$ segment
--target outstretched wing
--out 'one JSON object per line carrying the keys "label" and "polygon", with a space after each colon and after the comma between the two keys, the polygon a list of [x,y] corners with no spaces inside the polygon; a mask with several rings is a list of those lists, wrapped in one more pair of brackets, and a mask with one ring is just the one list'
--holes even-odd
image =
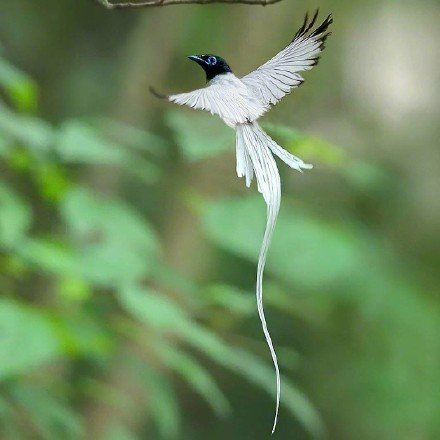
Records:
{"label": "outstretched wing", "polygon": [[308,19],[308,14],[306,14],[304,22],[302,26],[298,31],[289,45],[270,60],[249,74],[243,77],[242,80],[254,93],[262,103],[264,105],[272,105],[277,103],[283,97],[290,92],[292,88],[298,87],[305,80],[297,73],[301,71],[309,70],[318,63],[319,58],[318,54],[324,49],[324,43],[326,39],[331,33],[326,33],[329,26],[333,21],[331,14],[314,30],[312,30],[317,18],[319,10],[318,9],[309,24]]}
{"label": "outstretched wing", "polygon": [[160,95],[152,90],[155,95],[180,105],[186,105],[192,108],[204,110],[208,111],[219,116],[223,119],[234,124],[250,122],[255,120],[259,117],[267,110],[260,101],[250,96],[248,90],[239,79],[234,77],[233,79],[227,78],[222,79],[204,88],[198,89],[190,92],[167,96]]}

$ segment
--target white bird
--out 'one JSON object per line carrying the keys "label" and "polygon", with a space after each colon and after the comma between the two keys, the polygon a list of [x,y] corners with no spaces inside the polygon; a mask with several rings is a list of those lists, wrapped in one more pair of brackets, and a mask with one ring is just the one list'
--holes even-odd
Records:
{"label": "white bird", "polygon": [[236,77],[227,63],[223,58],[210,54],[188,56],[205,70],[208,86],[190,92],[166,96],[149,89],[158,97],[178,104],[208,111],[219,116],[225,123],[236,130],[236,169],[239,177],[245,177],[245,184],[249,187],[255,173],[258,189],[262,194],[267,205],[267,221],[259,256],[257,272],[256,289],[257,307],[263,330],[272,358],[276,375],[276,406],[272,434],[275,430],[278,416],[281,388],[280,375],[276,353],[268,330],[263,307],[263,293],[262,284],[264,267],[269,246],[280,206],[281,188],[279,174],[273,153],[288,165],[296,170],[311,169],[312,165],[307,164],[281,147],[264,132],[257,122],[260,117],[294,88],[299,86],[305,81],[298,72],[312,69],[318,62],[320,53],[324,48],[324,42],[330,33],[326,31],[333,21],[331,14],[315,29],[313,29],[318,15],[317,10],[310,22],[307,13],[302,25],[289,45],[271,59],[247,75],[241,78]]}

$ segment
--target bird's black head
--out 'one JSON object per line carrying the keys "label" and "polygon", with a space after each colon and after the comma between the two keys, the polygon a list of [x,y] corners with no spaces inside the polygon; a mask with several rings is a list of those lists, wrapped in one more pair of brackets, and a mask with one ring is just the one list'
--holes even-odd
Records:
{"label": "bird's black head", "polygon": [[190,59],[198,63],[204,70],[206,74],[207,81],[209,81],[218,75],[230,72],[232,72],[229,66],[226,61],[222,58],[218,56],[210,54],[206,54],[204,55],[192,55],[188,57]]}

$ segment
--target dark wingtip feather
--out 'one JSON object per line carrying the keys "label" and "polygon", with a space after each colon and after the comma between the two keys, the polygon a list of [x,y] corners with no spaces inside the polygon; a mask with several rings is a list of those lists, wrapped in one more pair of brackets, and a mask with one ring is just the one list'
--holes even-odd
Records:
{"label": "dark wingtip feather", "polygon": [[300,37],[300,36],[304,35],[305,30],[307,26],[308,20],[308,12],[306,12],[304,20],[302,25],[295,35],[292,41],[293,41]]}
{"label": "dark wingtip feather", "polygon": [[158,92],[151,86],[149,86],[149,90],[151,94],[160,99],[163,99],[168,100],[168,96]]}
{"label": "dark wingtip feather", "polygon": [[329,14],[319,27],[309,36],[313,37],[319,35],[325,32],[328,28],[333,22],[332,14]]}
{"label": "dark wingtip feather", "polygon": [[310,23],[305,30],[304,33],[305,34],[312,28],[316,21],[319,14],[319,9],[318,7]]}
{"label": "dark wingtip feather", "polygon": [[[294,41],[306,35],[312,28],[316,22],[319,14],[319,7],[315,12],[310,23],[308,21],[309,17],[307,12],[305,16],[304,22],[291,41]],[[326,18],[308,37],[314,37],[321,34],[327,30],[327,29],[333,22],[332,14],[329,14]],[[323,37],[322,41],[325,41],[325,37],[326,39],[330,33],[328,33]]]}

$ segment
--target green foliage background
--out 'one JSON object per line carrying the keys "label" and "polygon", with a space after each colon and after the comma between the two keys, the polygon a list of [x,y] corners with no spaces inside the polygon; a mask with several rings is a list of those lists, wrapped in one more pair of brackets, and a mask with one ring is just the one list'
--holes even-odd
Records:
{"label": "green foliage background", "polygon": [[[268,439],[274,407],[275,378],[256,312],[254,293],[256,261],[265,221],[265,205],[253,186],[249,191],[235,175],[234,133],[214,117],[159,102],[148,93],[149,84],[165,91],[187,90],[203,85],[203,74],[184,57],[193,53],[214,52],[226,57],[237,74],[244,74],[281,49],[298,28],[304,12],[318,6],[309,2],[286,0],[270,7],[214,5],[208,6],[180,6],[131,11],[108,11],[87,0],[2,0],[0,27],[0,439]],[[265,304],[283,375],[282,409],[276,437],[283,439],[440,439],[440,285],[439,94],[436,17],[440,10],[437,1],[373,2],[322,1],[322,14],[333,11],[336,23],[319,67],[305,74],[307,82],[264,117],[264,127],[282,145],[316,167],[302,176],[281,164],[283,198],[280,216],[268,260],[265,285]]]}

